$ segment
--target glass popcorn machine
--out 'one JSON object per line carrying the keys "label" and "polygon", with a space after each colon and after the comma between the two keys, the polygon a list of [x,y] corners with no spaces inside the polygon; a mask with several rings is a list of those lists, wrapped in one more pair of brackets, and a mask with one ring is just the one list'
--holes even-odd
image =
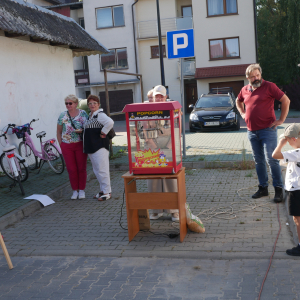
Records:
{"label": "glass popcorn machine", "polygon": [[130,174],[175,174],[181,169],[182,165],[181,142],[181,107],[180,103],[176,101],[171,102],[149,103],[136,103],[126,105],[123,110],[126,114],[126,121],[128,146],[129,166]]}

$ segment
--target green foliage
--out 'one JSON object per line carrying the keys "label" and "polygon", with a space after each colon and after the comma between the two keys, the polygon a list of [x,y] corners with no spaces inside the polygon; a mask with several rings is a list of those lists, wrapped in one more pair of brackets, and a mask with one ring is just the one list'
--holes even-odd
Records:
{"label": "green foliage", "polygon": [[259,62],[262,66],[264,79],[274,82],[279,85],[291,83],[295,81],[300,76],[300,68],[297,66],[300,62],[300,1],[296,0],[257,0],[257,20],[258,42],[258,50]]}

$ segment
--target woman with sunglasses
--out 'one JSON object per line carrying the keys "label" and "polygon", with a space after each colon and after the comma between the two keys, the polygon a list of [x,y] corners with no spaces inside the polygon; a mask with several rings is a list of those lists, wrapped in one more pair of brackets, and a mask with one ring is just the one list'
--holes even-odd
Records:
{"label": "woman with sunglasses", "polygon": [[65,103],[67,110],[61,113],[58,119],[57,126],[57,139],[60,145],[69,176],[70,182],[73,192],[71,199],[84,199],[87,175],[86,169],[87,159],[87,154],[83,153],[83,144],[82,137],[83,127],[88,118],[87,113],[83,110],[77,109],[78,103],[78,98],[74,95],[68,95],[65,99]]}

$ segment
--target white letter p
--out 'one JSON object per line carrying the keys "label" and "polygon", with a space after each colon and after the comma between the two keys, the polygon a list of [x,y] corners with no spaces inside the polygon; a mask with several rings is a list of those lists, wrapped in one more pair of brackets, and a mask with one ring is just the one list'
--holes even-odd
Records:
{"label": "white letter p", "polygon": [[[173,49],[174,55],[178,55],[178,49],[183,49],[187,47],[188,45],[188,35],[185,33],[182,33],[178,34],[174,34],[173,37]],[[177,43],[179,38],[183,38],[184,39],[184,43],[183,44],[179,44]]]}

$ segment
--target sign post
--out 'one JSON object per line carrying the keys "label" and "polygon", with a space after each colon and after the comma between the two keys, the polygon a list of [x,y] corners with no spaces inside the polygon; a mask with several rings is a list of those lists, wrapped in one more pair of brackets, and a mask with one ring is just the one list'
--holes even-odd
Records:
{"label": "sign post", "polygon": [[184,58],[194,57],[194,34],[193,29],[187,29],[185,30],[171,31],[167,32],[167,49],[168,59],[176,59],[180,58],[180,63],[181,73],[180,80],[181,84],[180,85],[181,94],[182,114],[183,112],[182,119],[183,141],[183,157],[186,158],[186,152],[185,129],[185,114],[184,91],[184,75],[183,68]]}

